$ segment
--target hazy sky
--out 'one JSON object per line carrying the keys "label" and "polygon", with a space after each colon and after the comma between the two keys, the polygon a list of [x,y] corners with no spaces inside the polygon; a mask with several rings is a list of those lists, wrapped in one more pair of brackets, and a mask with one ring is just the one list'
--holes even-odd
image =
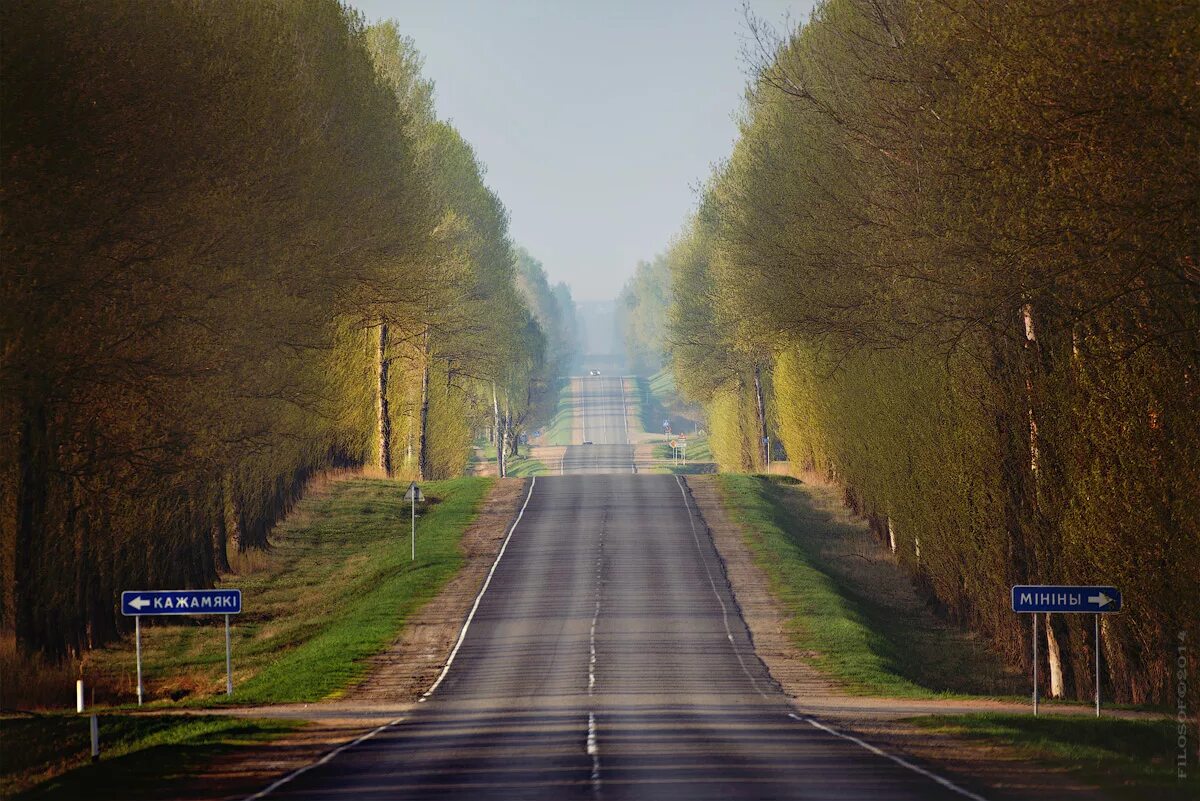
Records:
{"label": "hazy sky", "polygon": [[[439,116],[451,120],[473,147],[487,169],[487,182],[510,210],[512,238],[543,262],[552,280],[567,280],[578,301],[613,298],[638,262],[663,250],[696,202],[696,186],[707,177],[713,164],[729,154],[736,132],[732,116],[740,105],[747,70],[739,55],[746,33],[739,0],[348,0],[372,21],[393,17],[426,58],[425,75],[435,81]],[[755,14],[779,25],[787,12],[795,21],[807,16],[810,0],[750,0]]]}

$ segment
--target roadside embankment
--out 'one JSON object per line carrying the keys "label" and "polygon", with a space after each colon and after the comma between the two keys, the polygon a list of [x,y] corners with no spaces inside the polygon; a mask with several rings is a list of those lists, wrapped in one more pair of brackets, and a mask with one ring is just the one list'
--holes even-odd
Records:
{"label": "roadside embankment", "polygon": [[1194,785],[1174,778],[1173,722],[1160,713],[1110,709],[1097,721],[1087,705],[1053,703],[1040,718],[1033,718],[1023,697],[1025,677],[1016,675],[974,637],[936,617],[885,548],[842,505],[835,489],[786,477],[723,474],[687,477],[687,485],[711,532],[760,657],[800,712],[827,720],[893,752],[940,766],[950,774],[971,776],[991,787],[988,798],[1143,798],[1150,792],[1163,799],[1194,797]]}
{"label": "roadside embankment", "polygon": [[[30,798],[77,798],[83,786],[116,798],[220,798],[261,789],[274,775],[309,764],[333,747],[400,715],[432,682],[445,663],[461,625],[524,496],[527,480],[470,478],[422,484],[429,502],[418,508],[417,558],[412,560],[406,483],[359,477],[330,484],[310,494],[272,536],[273,548],[238,575],[225,576],[222,585],[243,589],[245,611],[234,627],[235,695],[227,702],[223,694],[224,643],[219,623],[186,620],[145,627],[143,659],[151,702],[144,710],[99,708],[103,760],[88,765],[87,719],[65,712],[11,716],[4,719],[3,797],[28,789]],[[132,684],[132,644],[125,643],[95,654],[89,666],[117,688]]]}

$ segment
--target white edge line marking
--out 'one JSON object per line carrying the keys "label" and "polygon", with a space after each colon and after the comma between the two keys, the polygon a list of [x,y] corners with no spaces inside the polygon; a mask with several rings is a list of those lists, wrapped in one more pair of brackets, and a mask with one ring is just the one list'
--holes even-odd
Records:
{"label": "white edge line marking", "polygon": [[529,491],[516,519],[513,523],[474,602],[471,610],[460,631],[459,637],[441,673],[433,684],[424,694],[420,700],[423,701],[431,696],[440,685],[448,673],[469,629],[477,610],[512,537],[520,522],[532,496],[536,482],[536,475],[531,480]]}
{"label": "white edge line marking", "polygon": [[[904,767],[928,778],[948,789],[973,801],[988,801],[985,798],[961,787],[947,779],[918,766],[898,756],[886,752],[858,738],[838,731],[810,717],[801,717],[793,713],[788,713],[789,717],[798,721],[806,722],[817,728],[854,743],[875,754],[886,758]],[[703,555],[695,528],[694,517],[681,478],[676,476],[689,516],[696,545],[713,590],[722,608],[727,636],[743,670],[761,696],[767,697],[747,668],[736,648],[728,622],[728,616],[725,604],[717,590],[706,560]]]}
{"label": "white edge line marking", "polygon": [[810,717],[802,717],[790,712],[789,717],[802,722],[806,722],[823,731],[854,743],[874,754],[888,759],[910,770],[926,777],[946,788],[973,801],[988,801],[984,797],[965,789],[949,780],[910,762],[898,756],[891,754],[856,737],[836,730]]}
{"label": "white edge line marking", "polygon": [[729,623],[728,609],[716,587],[713,576],[703,552],[696,529],[695,518],[682,479],[676,474],[676,479],[689,517],[689,521],[698,556],[703,564],[712,590],[721,607],[724,625],[731,648],[742,670],[761,697],[769,698],[768,694],[763,691],[756,679],[747,667],[735,643]]}
{"label": "white edge line marking", "polygon": [[[441,673],[433,684],[417,702],[425,702],[436,689],[447,674],[465,638],[467,631],[512,536],[521,520],[531,498],[536,480],[536,475],[531,480],[529,491],[516,519],[510,529],[463,625],[458,639]],[[348,743],[342,745],[331,751],[315,762],[300,768],[274,782],[262,790],[245,798],[244,801],[257,801],[270,795],[276,790],[312,769],[325,764],[344,751],[372,738],[384,730],[400,723],[407,719],[407,714],[380,726]]]}
{"label": "white edge line marking", "polygon": [[[602,523],[598,540],[598,551],[596,561],[595,607],[590,629],[589,640],[588,696],[590,700],[594,698],[595,692],[597,660],[596,632],[601,611],[603,586],[602,576],[604,559],[604,527]],[[594,708],[589,710],[586,751],[592,758],[591,784],[594,798],[599,798],[601,790],[601,767],[598,740],[598,729],[596,719],[596,712]]]}

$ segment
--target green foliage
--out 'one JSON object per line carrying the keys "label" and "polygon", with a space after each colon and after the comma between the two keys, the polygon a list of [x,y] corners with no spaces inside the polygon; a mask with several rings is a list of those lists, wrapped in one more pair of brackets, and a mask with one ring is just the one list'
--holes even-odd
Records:
{"label": "green foliage", "polygon": [[233,6],[177,1],[105,4],[52,0],[4,5],[2,156],[5,165],[0,316],[0,622],[26,648],[75,657],[120,635],[128,623],[116,614],[116,593],[125,588],[209,586],[228,566],[228,550],[265,549],[272,526],[290,510],[312,475],[326,468],[377,465],[386,472],[442,479],[461,474],[493,383],[500,384],[507,411],[537,392],[548,339],[518,290],[505,209],[483,182],[483,168],[457,130],[434,116],[432,84],[420,75],[421,57],[392,22],[366,28],[361,17],[334,0],[271,0]]}
{"label": "green foliage", "polygon": [[719,477],[725,505],[740,524],[758,565],[768,575],[772,591],[788,614],[788,632],[798,650],[813,655],[814,664],[846,690],[855,693],[901,697],[926,697],[971,693],[995,694],[1014,691],[1012,676],[997,675],[994,658],[961,632],[938,622],[928,611],[903,602],[876,578],[871,580],[856,576],[855,567],[822,554],[822,547],[833,539],[861,537],[861,527],[837,519],[819,489],[794,486],[794,480],[729,474]]}
{"label": "green foliage", "polygon": [[[530,361],[520,376],[511,378],[505,390],[507,414],[505,429],[511,452],[515,454],[519,438],[537,425],[548,424],[553,428],[560,428],[562,411],[561,376],[568,375],[581,345],[581,331],[574,302],[565,283],[550,285],[542,264],[522,248],[517,248],[516,283],[517,289],[529,310],[539,332],[536,343],[537,358]],[[565,440],[550,439],[551,444],[569,444],[570,434],[568,429]],[[570,425],[569,415],[565,425]]]}
{"label": "green foliage", "polygon": [[[900,1],[830,0],[803,26],[779,39],[755,23],[765,56],[749,89],[734,154],[714,173],[697,214],[667,255],[673,279],[668,340],[680,389],[706,407],[714,455],[725,469],[755,470],[752,375],[766,385],[768,429],[777,431],[793,464],[834,477],[880,537],[895,536],[900,560],[952,615],[985,633],[1013,663],[1028,666],[1028,624],[1000,603],[1012,583],[1115,583],[1126,589],[1127,612],[1103,621],[1104,694],[1133,702],[1164,701],[1172,691],[1170,654],[1181,632],[1194,638],[1194,610],[1200,601],[1200,458],[1191,433],[1200,429],[1200,290],[1195,243],[1200,151],[1193,86],[1200,73],[1200,18],[1174,0],[1104,3],[1023,0],[1000,7],[960,2],[934,8]],[[1072,615],[1056,623],[1068,695],[1090,693],[1091,623]]]}
{"label": "green foliage", "polygon": [[639,262],[632,277],[626,282],[616,302],[616,326],[624,337],[624,344],[628,363],[636,373],[651,374],[661,369],[666,361],[666,332],[667,312],[671,298],[671,277],[667,258],[661,255],[650,262]]}

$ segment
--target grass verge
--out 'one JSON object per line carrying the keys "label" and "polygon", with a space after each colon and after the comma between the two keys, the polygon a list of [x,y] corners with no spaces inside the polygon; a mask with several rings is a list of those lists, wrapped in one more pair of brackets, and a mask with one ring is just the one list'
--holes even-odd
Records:
{"label": "grass verge", "polygon": [[680,397],[675,384],[673,372],[670,368],[665,368],[648,377],[642,376],[636,377],[638,402],[638,415],[646,432],[663,432],[662,421],[669,419],[676,432],[692,432],[699,427],[702,419],[702,413],[699,408],[686,402]]}
{"label": "grass verge", "polygon": [[1150,720],[1051,715],[1038,716],[987,713],[949,716],[922,716],[909,721],[925,729],[1012,747],[1022,757],[1066,770],[1118,797],[1132,800],[1150,798],[1166,801],[1200,798],[1200,770],[1184,771],[1191,774],[1181,779],[1176,772],[1178,726],[1173,720]]}
{"label": "grass verge", "polygon": [[282,737],[302,725],[299,721],[243,719],[214,716],[194,717],[175,715],[102,715],[99,720],[102,760],[90,764],[90,744],[88,718],[71,714],[56,714],[3,719],[4,758],[0,772],[0,795],[25,801],[87,798],[95,801],[170,797],[173,782],[186,782],[218,755],[233,749]]}
{"label": "grass verge", "polygon": [[905,574],[880,554],[855,552],[872,541],[862,528],[833,511],[837,499],[816,497],[811,490],[791,477],[723,474],[719,477],[724,503],[732,519],[743,524],[745,540],[788,617],[788,634],[799,651],[812,654],[813,663],[850,693],[915,698],[1013,695],[1019,691],[1016,679],[971,634],[943,623],[917,598]]}
{"label": "grass verge", "polygon": [[[707,435],[702,434],[697,436],[689,436],[686,442],[685,454],[688,462],[711,463],[715,461],[710,448]],[[665,440],[655,445],[653,451],[653,457],[657,459],[670,459],[672,455],[669,440]]]}
{"label": "grass verge", "polygon": [[549,470],[545,464],[540,460],[528,457],[512,458],[507,465],[507,476],[523,478],[549,474]]}
{"label": "grass verge", "polygon": [[[527,477],[550,474],[550,472],[546,465],[540,460],[522,454],[517,456],[509,456],[507,463],[507,477]],[[477,445],[474,449],[471,464],[474,469],[478,470],[482,466],[487,466],[488,474],[495,475],[497,459],[494,448],[485,444],[486,450]]]}
{"label": "grass verge", "polygon": [[[365,677],[369,659],[395,640],[410,615],[429,601],[464,562],[458,543],[493,481],[489,478],[463,478],[422,484],[428,502],[418,509],[416,559],[410,560],[410,510],[403,498],[408,484],[389,480],[358,478],[333,484],[325,493],[304,499],[273,535],[265,565],[250,575],[228,576],[218,585],[242,588],[245,611],[233,621],[234,696],[225,698],[223,622],[217,617],[159,621],[143,627],[143,666],[149,697],[156,705],[180,701],[190,705],[310,702],[338,697]],[[114,683],[132,690],[134,667],[132,642],[99,652],[90,668],[118,678]]]}
{"label": "grass verge", "polygon": [[572,444],[574,413],[574,400],[569,379],[559,379],[558,386],[558,401],[554,416],[546,428],[540,441],[546,445],[566,446]]}

